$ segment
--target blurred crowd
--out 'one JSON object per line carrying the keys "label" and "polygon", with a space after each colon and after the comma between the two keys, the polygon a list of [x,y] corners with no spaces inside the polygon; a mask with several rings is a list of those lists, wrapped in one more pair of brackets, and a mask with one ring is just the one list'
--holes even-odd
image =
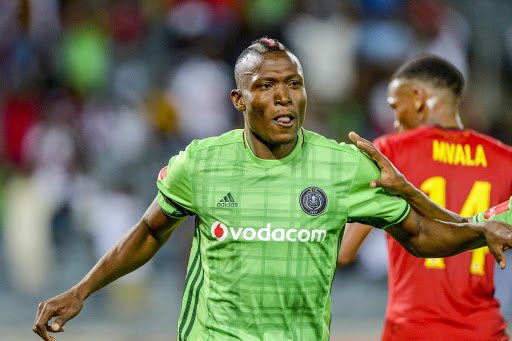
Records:
{"label": "blurred crowd", "polygon": [[[424,0],[121,0],[14,0],[0,2],[0,205],[0,281],[4,290],[12,290],[19,294],[34,295],[49,288],[53,278],[63,275],[53,268],[72,254],[89,269],[123,232],[137,221],[156,194],[155,177],[170,158],[194,139],[217,135],[243,125],[242,115],[230,104],[229,91],[234,88],[233,67],[238,55],[251,41],[263,36],[278,38],[298,56],[304,69],[308,99],[308,112],[305,127],[341,142],[347,140],[347,133],[353,130],[370,139],[392,131],[393,113],[386,103],[387,80],[396,67],[406,59],[423,52],[437,54],[449,60],[463,72],[467,81],[462,117],[465,125],[511,144],[512,105],[512,28],[506,19],[512,17],[512,4],[496,0],[460,1]],[[184,275],[192,228],[190,223],[171,248],[162,251],[156,260],[126,280],[132,282],[145,281],[159,267]],[[379,251],[372,254],[362,251],[361,261],[374,277],[385,276],[385,248]]]}

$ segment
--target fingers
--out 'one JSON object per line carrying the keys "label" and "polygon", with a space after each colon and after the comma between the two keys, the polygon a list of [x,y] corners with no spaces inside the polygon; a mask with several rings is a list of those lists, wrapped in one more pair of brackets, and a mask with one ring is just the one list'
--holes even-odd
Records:
{"label": "fingers", "polygon": [[369,155],[379,166],[381,169],[385,165],[385,161],[387,160],[383,154],[369,141],[361,137],[354,132],[350,132],[349,137],[354,143],[357,147],[361,149]]}
{"label": "fingers", "polygon": [[53,338],[49,336],[48,331],[48,322],[54,314],[54,311],[48,308],[47,302],[44,302],[39,304],[38,308],[38,312],[35,319],[33,327],[33,331],[37,334],[44,340],[48,341],[52,341]]}
{"label": "fingers", "polygon": [[385,186],[382,180],[376,179],[378,180],[373,180],[370,182],[370,186],[371,188],[375,188],[379,187],[386,188],[390,186]]}
{"label": "fingers", "polygon": [[70,319],[68,319],[63,316],[61,316],[57,318],[52,325],[53,332],[63,332],[64,330],[63,328],[64,324]]}
{"label": "fingers", "polygon": [[506,265],[506,261],[505,257],[501,256],[503,257],[499,257],[502,259],[497,259],[499,265],[502,270],[505,269]]}
{"label": "fingers", "polygon": [[56,339],[48,334],[48,332],[63,332],[64,330],[62,327],[67,320],[63,317],[59,317],[53,324],[51,327],[47,324],[51,318],[59,315],[57,309],[47,302],[44,302],[38,305],[38,311],[33,327],[33,331],[40,336],[43,340],[50,341],[56,341]]}
{"label": "fingers", "polygon": [[64,332],[64,328],[60,327],[56,330],[54,330],[54,324],[51,325],[53,326],[46,325],[46,328],[48,332],[56,333],[60,332]]}
{"label": "fingers", "polygon": [[357,146],[368,152],[371,152],[373,145],[371,142],[361,137],[357,134],[354,132],[350,132],[349,135],[348,135],[352,142]]}
{"label": "fingers", "polygon": [[501,269],[504,269],[506,266],[506,260],[503,251],[502,247],[497,247],[499,248],[490,248],[491,253],[493,254],[495,258]]}

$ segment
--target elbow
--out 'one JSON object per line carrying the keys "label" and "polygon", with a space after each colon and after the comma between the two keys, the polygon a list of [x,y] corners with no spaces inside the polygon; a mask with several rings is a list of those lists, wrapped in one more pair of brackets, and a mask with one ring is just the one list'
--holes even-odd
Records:
{"label": "elbow", "polygon": [[346,255],[340,254],[337,261],[337,266],[340,267],[344,267],[353,264],[356,258],[355,255]]}

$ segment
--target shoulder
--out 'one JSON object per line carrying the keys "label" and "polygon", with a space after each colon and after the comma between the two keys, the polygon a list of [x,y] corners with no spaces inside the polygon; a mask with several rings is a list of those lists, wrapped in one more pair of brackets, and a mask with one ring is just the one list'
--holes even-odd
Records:
{"label": "shoulder", "polygon": [[402,143],[406,141],[411,141],[421,136],[424,137],[424,136],[433,135],[435,127],[423,126],[425,127],[421,127],[403,132],[399,132],[382,135],[374,140],[374,143],[376,146],[381,145],[389,145],[398,144]]}
{"label": "shoulder", "polygon": [[510,152],[512,151],[512,147],[507,145],[499,140],[490,136],[475,131],[470,129],[468,129],[466,130],[471,138],[475,140],[480,140],[482,144],[483,143],[495,146],[495,147],[503,149]]}
{"label": "shoulder", "polygon": [[305,143],[306,143],[313,148],[319,150],[317,149],[331,150],[338,151],[342,153],[346,153],[349,155],[357,155],[358,149],[354,144],[339,143],[333,139],[329,139],[317,133],[313,132],[303,129],[304,139]]}
{"label": "shoulder", "polygon": [[243,129],[235,129],[218,136],[211,137],[203,139],[194,140],[188,145],[187,150],[188,153],[199,152],[207,149],[216,148],[220,148],[239,144],[243,144]]}

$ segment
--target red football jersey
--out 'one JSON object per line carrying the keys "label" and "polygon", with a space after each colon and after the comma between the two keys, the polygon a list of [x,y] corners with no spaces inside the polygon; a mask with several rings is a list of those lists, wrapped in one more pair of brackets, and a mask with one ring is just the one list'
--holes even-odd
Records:
{"label": "red football jersey", "polygon": [[[507,324],[499,309],[499,303],[494,297],[494,259],[487,247],[463,253],[449,258],[431,259],[416,258],[403,249],[395,240],[388,235],[389,267],[388,285],[389,293],[383,340],[508,340],[505,330]],[[390,134],[377,139],[375,143],[381,152],[387,156],[407,179],[441,206],[467,217],[483,211],[508,199],[512,194],[512,148],[494,139],[471,130],[445,129],[429,126],[416,129],[402,133]]]}

